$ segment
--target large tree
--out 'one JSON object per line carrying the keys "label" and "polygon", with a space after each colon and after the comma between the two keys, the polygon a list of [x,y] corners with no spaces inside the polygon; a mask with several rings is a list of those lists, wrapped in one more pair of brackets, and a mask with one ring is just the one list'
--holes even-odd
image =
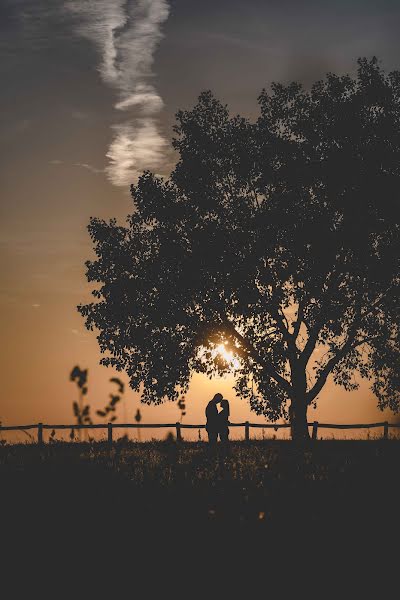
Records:
{"label": "large tree", "polygon": [[[307,409],[316,399],[329,377],[347,390],[357,389],[356,372],[370,380],[380,408],[399,409],[399,324],[400,72],[384,73],[377,60],[359,59],[356,77],[329,74],[307,91],[298,83],[272,85],[270,91],[263,90],[258,99],[261,114],[255,123],[234,115],[209,92],[203,92],[193,110],[178,112],[173,145],[179,159],[168,180],[146,171],[131,189],[134,207],[126,226],[91,218],[89,229],[98,259],[87,262],[87,280],[97,283],[93,292],[97,301],[79,307],[89,329],[97,329],[103,364],[126,370],[133,388],[142,391],[142,399],[149,404],[177,398],[187,388],[192,371],[212,375],[234,370],[238,395],[249,400],[252,410],[273,420],[290,415],[293,437],[308,437]],[[222,343],[236,358],[227,361],[227,354],[215,351]]]}

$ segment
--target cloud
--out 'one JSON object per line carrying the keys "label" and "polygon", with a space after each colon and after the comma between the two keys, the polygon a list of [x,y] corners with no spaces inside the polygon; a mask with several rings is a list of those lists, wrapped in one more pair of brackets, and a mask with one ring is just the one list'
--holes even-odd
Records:
{"label": "cloud", "polygon": [[156,169],[160,167],[164,160],[164,150],[167,144],[166,140],[160,134],[154,119],[146,117],[136,119],[134,123],[119,124],[114,127],[116,133],[107,154],[110,163],[106,170],[107,175],[112,183],[117,186],[122,186],[127,184],[138,177],[144,169],[149,168]]}
{"label": "cloud", "polygon": [[75,166],[83,168],[90,171],[91,172],[97,174],[103,173],[104,171],[103,169],[99,169],[87,163],[74,163],[73,166]]}
{"label": "cloud", "polygon": [[[105,173],[105,169],[99,169],[87,163],[82,163],[78,162],[76,163],[72,163],[72,166],[83,168],[95,174]],[[49,164],[54,165],[66,165],[65,161],[63,161],[58,159],[54,159],[49,161]]]}
{"label": "cloud", "polygon": [[113,127],[115,134],[107,153],[110,163],[106,170],[107,176],[114,185],[121,186],[129,184],[143,169],[159,167],[162,162],[162,152],[167,142],[159,130],[156,116],[163,107],[163,101],[154,86],[149,80],[151,76],[155,50],[162,37],[161,25],[168,18],[169,8],[167,0],[112,0],[68,0],[64,6],[76,17],[75,30],[83,37],[90,40],[97,48],[100,54],[99,72],[102,79],[106,84],[115,88],[118,98],[114,106],[116,110],[132,113],[130,119]]}
{"label": "cloud", "polygon": [[134,107],[140,107],[145,115],[159,112],[163,106],[163,102],[161,98],[152,87],[144,84],[137,84],[134,93],[128,95],[122,100],[115,105],[115,108],[119,110],[125,110]]}

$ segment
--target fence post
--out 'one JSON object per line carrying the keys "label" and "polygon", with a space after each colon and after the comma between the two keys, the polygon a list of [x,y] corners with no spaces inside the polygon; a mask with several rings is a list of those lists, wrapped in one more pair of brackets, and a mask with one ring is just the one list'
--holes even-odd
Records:
{"label": "fence post", "polygon": [[383,435],[384,439],[388,439],[388,434],[389,426],[387,421],[385,422],[384,423],[384,430]]}
{"label": "fence post", "polygon": [[318,423],[319,422],[315,421],[313,422],[312,435],[312,439],[315,440],[317,439]]}
{"label": "fence post", "polygon": [[248,442],[250,441],[250,428],[249,423],[247,420],[245,423],[245,441]]}
{"label": "fence post", "polygon": [[108,442],[110,449],[112,448],[113,438],[113,427],[111,422],[109,422],[108,425]]}
{"label": "fence post", "polygon": [[181,442],[182,440],[181,428],[181,424],[178,422],[176,422],[176,438],[177,442]]}
{"label": "fence post", "polygon": [[42,423],[38,423],[38,445],[41,446],[43,445],[43,425]]}

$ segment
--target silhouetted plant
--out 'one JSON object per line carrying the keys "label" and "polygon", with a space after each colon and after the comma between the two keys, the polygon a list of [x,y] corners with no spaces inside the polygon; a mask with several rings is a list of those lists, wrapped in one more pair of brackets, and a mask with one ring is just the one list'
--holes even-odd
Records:
{"label": "silhouetted plant", "polygon": [[[75,366],[70,373],[70,380],[76,382],[79,392],[79,397],[78,402],[73,402],[73,411],[77,425],[89,424],[93,424],[90,414],[90,404],[84,405],[83,399],[88,391],[87,383],[88,375],[88,369],[81,370],[79,366]],[[79,440],[81,440],[81,430],[78,429]],[[87,431],[85,430],[84,438],[87,439]]]}
{"label": "silhouetted plant", "polygon": [[[123,397],[125,387],[124,383],[118,378],[114,377],[109,380],[114,383],[118,386],[119,392],[121,395],[121,400],[123,408],[123,418],[125,423],[127,422],[126,401],[124,395]],[[129,438],[127,429],[125,429],[125,430],[124,436],[127,441]]]}
{"label": "silhouetted plant", "polygon": [[117,420],[116,409],[117,405],[121,400],[122,395],[124,391],[124,383],[119,379],[115,377],[110,378],[110,382],[114,383],[118,386],[118,390],[119,394],[109,394],[110,399],[107,405],[101,410],[97,410],[96,414],[101,417],[106,418],[107,422],[113,422]]}
{"label": "silhouetted plant", "polygon": [[[142,419],[142,415],[141,414],[140,409],[137,409],[135,416],[135,421],[139,424]],[[137,429],[138,440],[141,441],[141,431],[139,427]]]}
{"label": "silhouetted plant", "polygon": [[[293,438],[308,438],[307,410],[320,393],[329,376],[347,390],[357,389],[354,370],[370,380],[380,408],[400,409],[399,264],[400,231],[398,213],[400,186],[400,71],[385,74],[375,59],[359,59],[356,77],[329,74],[306,92],[299,83],[274,84],[259,95],[260,116],[254,123],[239,116],[230,117],[228,109],[209,92],[202,93],[192,111],[178,111],[173,144],[179,159],[168,180],[146,171],[130,189],[135,205],[125,227],[93,217],[88,227],[98,259],[87,262],[87,281],[96,283],[95,302],[78,306],[88,329],[98,329],[103,364],[127,370],[133,390],[143,389],[142,401],[157,404],[166,399],[176,400],[187,391],[192,371],[211,376],[232,371],[236,377],[236,394],[249,400],[252,410],[273,420],[290,417]],[[254,380],[256,393],[252,394],[250,381]],[[215,352],[223,344],[226,352]]]}
{"label": "silhouetted plant", "polygon": [[181,416],[180,415],[180,420],[181,422],[183,418],[186,414],[186,409],[185,396],[181,396],[177,402],[177,405],[180,410]]}
{"label": "silhouetted plant", "polygon": [[175,441],[175,437],[173,433],[174,432],[169,431],[166,435],[165,437],[165,441],[168,443],[176,442]]}
{"label": "silhouetted plant", "polygon": [[[6,445],[6,440],[4,439],[3,438],[2,432],[0,432],[0,446],[2,446]],[[0,428],[2,425],[2,421],[0,421]]]}

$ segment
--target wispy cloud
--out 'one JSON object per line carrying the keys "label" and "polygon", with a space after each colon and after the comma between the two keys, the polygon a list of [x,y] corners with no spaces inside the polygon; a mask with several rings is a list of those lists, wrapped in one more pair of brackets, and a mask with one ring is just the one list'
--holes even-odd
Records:
{"label": "wispy cloud", "polygon": [[127,119],[113,127],[114,137],[107,153],[110,162],[106,169],[106,173],[113,184],[120,186],[129,184],[146,168],[158,169],[162,164],[166,140],[160,132],[157,121],[157,115],[164,105],[162,99],[151,81],[155,49],[162,37],[161,26],[168,16],[169,8],[167,0],[68,0],[65,6],[76,18],[76,29],[79,34],[93,42],[98,49],[101,57],[98,69],[104,82],[116,89],[118,98],[114,106],[116,110],[127,113]]}
{"label": "wispy cloud", "polygon": [[[95,174],[97,174],[104,173],[104,169],[100,169],[95,167],[94,166],[87,163],[82,163],[78,162],[76,163],[72,163],[72,166],[77,167],[79,167],[87,170]],[[69,164],[64,161],[58,159],[54,159],[49,161],[49,164],[58,166],[59,165],[65,165]]]}
{"label": "wispy cloud", "polygon": [[73,166],[75,166],[83,168],[95,174],[99,174],[104,172],[104,170],[103,169],[99,169],[87,163],[74,163]]}

